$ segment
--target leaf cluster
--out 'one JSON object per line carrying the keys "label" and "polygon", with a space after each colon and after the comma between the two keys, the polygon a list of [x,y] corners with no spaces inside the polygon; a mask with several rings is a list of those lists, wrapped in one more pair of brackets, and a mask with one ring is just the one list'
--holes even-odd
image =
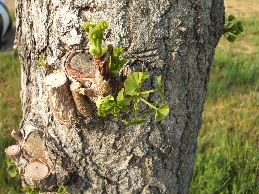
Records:
{"label": "leaf cluster", "polygon": [[18,169],[16,165],[12,160],[8,159],[6,159],[6,161],[7,169],[6,169],[8,173],[10,176],[11,177],[13,178],[17,176],[19,173]]}
{"label": "leaf cluster", "polygon": [[29,186],[25,187],[22,189],[25,193],[26,194],[38,194],[40,191],[37,189],[33,187]]}
{"label": "leaf cluster", "polygon": [[241,34],[244,30],[244,28],[241,21],[236,20],[235,16],[231,15],[229,15],[226,23],[224,26],[224,37],[230,42],[234,42],[236,40],[237,36]]}
{"label": "leaf cluster", "polygon": [[119,75],[119,72],[124,65],[128,62],[128,59],[123,58],[121,55],[123,55],[125,52],[123,48],[114,48],[113,51],[113,53],[111,57],[110,58],[110,62],[109,73],[111,76],[115,76]]}
{"label": "leaf cluster", "polygon": [[36,63],[38,66],[47,67],[47,63],[45,57],[44,53],[43,55],[42,53],[39,57],[39,60],[36,61]]}
{"label": "leaf cluster", "polygon": [[[157,79],[157,82],[160,88],[156,89],[147,91],[142,91],[142,87],[143,83],[146,79],[150,77],[150,74],[146,72],[135,72],[128,76],[125,82],[125,87],[119,92],[117,97],[115,98],[111,95],[104,97],[99,97],[97,105],[98,109],[98,115],[104,117],[111,114],[117,117],[120,116],[121,112],[131,112],[131,105],[133,105],[134,113],[134,120],[122,120],[125,124],[130,125],[140,124],[149,120],[148,118],[141,118],[139,115],[140,112],[144,114],[149,114],[155,111],[155,120],[158,121],[163,120],[169,113],[169,105],[165,104],[158,106],[159,103],[157,102],[153,104],[148,101],[147,99],[151,93],[159,92],[163,100],[165,97],[164,89],[162,87],[162,78],[160,75]],[[146,110],[140,110],[140,104],[141,102],[149,106],[150,109]]]}
{"label": "leaf cluster", "polygon": [[66,190],[68,190],[66,186],[59,186],[57,193],[60,194],[65,194],[69,191]]}
{"label": "leaf cluster", "polygon": [[103,46],[102,45],[104,34],[106,30],[109,26],[109,24],[108,22],[103,20],[100,24],[92,24],[89,22],[85,22],[83,26],[84,30],[88,33],[88,38],[90,42],[91,46],[91,47],[89,50],[90,54],[93,56],[100,56],[104,55],[107,51],[108,50],[108,46],[107,45]]}
{"label": "leaf cluster", "polygon": [[[83,27],[88,34],[88,38],[90,42],[91,47],[89,50],[90,54],[95,57],[104,55],[107,51],[108,50],[108,46],[102,46],[102,43],[104,38],[104,34],[106,30],[109,26],[109,23],[106,21],[101,21],[101,23],[99,24],[91,24],[90,22],[86,22]],[[110,76],[115,76],[119,75],[119,72],[122,67],[129,61],[121,56],[126,52],[121,48],[114,48],[110,60],[109,72]]]}

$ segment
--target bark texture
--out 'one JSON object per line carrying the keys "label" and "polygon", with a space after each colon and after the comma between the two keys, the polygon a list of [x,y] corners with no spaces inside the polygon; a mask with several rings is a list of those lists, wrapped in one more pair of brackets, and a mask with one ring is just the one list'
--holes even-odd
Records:
{"label": "bark texture", "polygon": [[[198,135],[202,120],[202,115],[215,48],[223,31],[224,17],[224,0],[48,0],[44,1],[36,0],[17,0],[16,8],[17,24],[16,43],[19,49],[19,54],[22,66],[22,90],[21,94],[23,109],[23,119],[21,123],[21,129],[25,142],[30,133],[40,131],[43,135],[41,140],[44,142],[45,158],[53,176],[48,183],[41,182],[43,188],[50,191],[57,189],[57,185],[69,185],[70,194],[187,194],[191,183],[196,153]],[[164,120],[160,122],[151,121],[145,124],[134,126],[126,126],[119,122],[120,118],[110,117],[104,118],[98,117],[95,111],[92,115],[87,117],[77,116],[77,123],[71,126],[65,125],[55,120],[48,101],[48,93],[44,87],[44,79],[49,73],[46,69],[36,65],[40,54],[44,54],[48,65],[53,69],[63,71],[66,57],[70,52],[83,49],[87,46],[88,41],[82,28],[83,22],[88,21],[99,24],[100,20],[106,20],[111,24],[106,37],[106,42],[127,50],[127,56],[130,60],[128,68],[134,71],[149,71],[154,77],[145,86],[147,90],[155,87],[155,76],[162,75],[164,79],[164,87],[166,91],[166,98],[171,110],[170,115]],[[153,95],[150,100],[157,100],[159,96]],[[24,180],[24,184],[29,184],[28,181]],[[28,160],[38,159],[34,157]]]}

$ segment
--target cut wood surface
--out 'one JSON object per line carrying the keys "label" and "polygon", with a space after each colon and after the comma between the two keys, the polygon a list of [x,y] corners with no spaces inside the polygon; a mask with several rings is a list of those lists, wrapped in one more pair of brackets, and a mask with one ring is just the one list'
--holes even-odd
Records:
{"label": "cut wood surface", "polygon": [[39,132],[34,132],[30,133],[25,142],[23,148],[26,152],[27,155],[32,158],[44,158],[45,156],[45,149],[42,134],[41,136]]}
{"label": "cut wood surface", "polygon": [[47,164],[37,161],[33,161],[29,163],[28,163],[25,168],[25,176],[34,180],[42,180],[46,178],[47,178],[50,173],[50,170]]}
{"label": "cut wood surface", "polygon": [[13,160],[17,158],[21,151],[21,150],[19,145],[11,145],[13,146],[9,146],[8,149],[7,147],[5,151],[7,155],[10,159],[14,159]]}

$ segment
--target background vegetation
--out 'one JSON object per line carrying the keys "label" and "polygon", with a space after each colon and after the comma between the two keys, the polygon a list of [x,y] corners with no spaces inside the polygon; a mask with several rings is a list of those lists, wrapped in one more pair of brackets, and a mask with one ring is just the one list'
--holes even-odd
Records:
{"label": "background vegetation", "polygon": [[[222,38],[216,52],[215,60],[213,65],[208,97],[205,107],[203,125],[200,133],[198,154],[193,183],[191,189],[191,194],[259,194],[259,20],[258,16],[259,12],[259,0],[227,0],[226,5],[227,13],[234,15],[243,22],[246,31],[241,35],[235,43],[231,44]],[[21,187],[19,177],[14,178],[10,178],[6,170],[6,162],[4,149],[14,143],[9,134],[12,129],[17,129],[21,118],[21,110],[19,94],[20,88],[20,67],[18,58],[13,55],[13,52],[8,52],[1,50],[0,53],[0,194],[16,194]]]}

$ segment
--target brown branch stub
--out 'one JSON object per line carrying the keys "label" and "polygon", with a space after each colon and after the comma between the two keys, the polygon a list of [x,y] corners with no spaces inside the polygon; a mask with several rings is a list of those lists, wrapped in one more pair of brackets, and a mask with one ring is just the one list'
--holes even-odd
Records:
{"label": "brown branch stub", "polygon": [[48,93],[49,101],[49,103],[55,118],[59,120],[62,124],[71,125],[75,123],[76,113],[75,105],[70,91],[69,86],[68,80],[64,72],[57,71],[49,75],[45,78],[45,87]]}
{"label": "brown branch stub", "polygon": [[49,166],[45,163],[35,160],[36,161],[32,161],[27,164],[24,170],[25,172],[24,176],[33,180],[42,180],[47,178],[50,174],[50,170]]}
{"label": "brown branch stub", "polygon": [[[88,116],[92,114],[92,107],[87,96],[86,96],[79,92],[82,88],[82,86],[79,82],[75,81],[70,85],[70,89],[72,93],[76,107],[79,113],[83,115],[84,116]],[[90,90],[89,92],[91,92]]]}
{"label": "brown branch stub", "polygon": [[65,68],[68,75],[68,76],[72,77],[78,81],[82,83],[86,82],[89,78],[91,79],[95,78],[96,75],[95,75],[98,70],[98,69],[92,60],[92,56],[88,53],[82,52],[76,52],[74,51],[69,54],[65,63]]}
{"label": "brown branch stub", "polygon": [[34,131],[36,132],[31,132],[28,136],[23,146],[23,150],[27,153],[25,154],[31,158],[44,158],[45,156],[45,148],[42,136],[43,135],[39,133],[41,132]]}
{"label": "brown branch stub", "polygon": [[23,139],[23,133],[22,135],[21,131],[18,131],[14,130],[11,132],[11,136],[18,142],[21,142]]}
{"label": "brown branch stub", "polygon": [[5,149],[5,152],[8,157],[9,158],[15,161],[19,159],[21,151],[21,149],[19,145],[12,145]]}

